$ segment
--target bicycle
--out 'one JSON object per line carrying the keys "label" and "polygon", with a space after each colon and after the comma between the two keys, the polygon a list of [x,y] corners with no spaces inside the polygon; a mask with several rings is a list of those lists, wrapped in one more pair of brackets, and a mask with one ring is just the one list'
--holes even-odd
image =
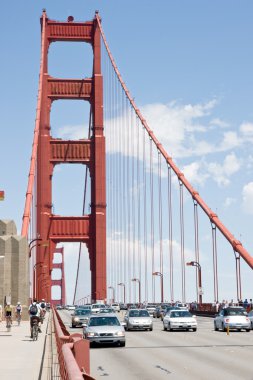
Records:
{"label": "bicycle", "polygon": [[6,327],[8,331],[10,331],[12,322],[11,319],[11,315],[6,315]]}
{"label": "bicycle", "polygon": [[20,325],[21,321],[21,313],[17,313],[16,318],[18,325]]}
{"label": "bicycle", "polygon": [[31,338],[34,340],[32,341],[38,340],[39,322],[39,317],[35,316],[36,317],[32,317],[31,324]]}

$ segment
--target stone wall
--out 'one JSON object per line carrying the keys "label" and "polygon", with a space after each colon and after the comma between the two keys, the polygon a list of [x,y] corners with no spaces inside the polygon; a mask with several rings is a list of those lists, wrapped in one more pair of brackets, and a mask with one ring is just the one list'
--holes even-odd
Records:
{"label": "stone wall", "polygon": [[13,306],[19,301],[23,306],[28,305],[29,293],[29,272],[28,267],[29,263],[28,256],[28,246],[26,238],[17,235],[17,230],[14,221],[8,220],[0,220],[0,304],[4,305],[5,302],[10,301]]}

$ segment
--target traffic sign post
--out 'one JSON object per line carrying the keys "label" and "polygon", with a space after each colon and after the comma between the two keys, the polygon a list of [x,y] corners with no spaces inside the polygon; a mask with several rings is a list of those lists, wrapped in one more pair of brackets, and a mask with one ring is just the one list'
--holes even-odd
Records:
{"label": "traffic sign post", "polygon": [[5,196],[5,195],[4,191],[0,190],[0,201],[3,201]]}

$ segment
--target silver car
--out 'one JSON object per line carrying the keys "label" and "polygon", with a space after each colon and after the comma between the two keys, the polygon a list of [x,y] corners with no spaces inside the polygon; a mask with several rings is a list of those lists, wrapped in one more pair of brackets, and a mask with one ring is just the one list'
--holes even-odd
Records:
{"label": "silver car", "polygon": [[125,346],[125,331],[123,325],[126,324],[121,324],[119,320],[115,314],[97,314],[95,315],[91,315],[87,325],[83,325],[83,338],[88,340],[92,343],[96,343],[100,344],[111,343],[117,344],[123,347]]}
{"label": "silver car", "polygon": [[176,329],[177,330],[188,330],[192,329],[193,331],[197,331],[197,325],[196,316],[193,316],[189,311],[185,310],[175,310],[171,309],[165,316],[163,320],[163,324],[164,330],[168,330],[171,331]]}
{"label": "silver car", "polygon": [[253,310],[251,310],[248,314],[249,319],[250,319],[251,328],[253,331]]}
{"label": "silver car", "polygon": [[219,314],[215,316],[214,321],[214,330],[217,331],[220,329],[224,331],[226,331],[229,326],[229,329],[234,329],[238,330],[245,329],[248,333],[250,330],[250,320],[245,309],[241,307],[227,307],[229,308],[222,309]]}
{"label": "silver car", "polygon": [[153,331],[153,324],[152,319],[149,313],[146,309],[131,309],[129,310],[128,310],[124,318],[124,320],[126,324],[125,329],[128,330],[138,329],[139,330],[141,329]]}

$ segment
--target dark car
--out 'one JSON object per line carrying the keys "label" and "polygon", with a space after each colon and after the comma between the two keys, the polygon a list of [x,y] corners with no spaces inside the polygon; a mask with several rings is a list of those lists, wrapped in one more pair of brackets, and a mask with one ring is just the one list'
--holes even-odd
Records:
{"label": "dark car", "polygon": [[180,308],[176,306],[167,306],[166,308],[161,310],[161,320],[163,320],[165,315],[171,310],[180,310]]}
{"label": "dark car", "polygon": [[73,314],[72,313],[72,317],[71,324],[72,328],[78,327],[82,327],[83,324],[87,324],[91,314],[91,310],[90,309],[86,309],[78,308],[78,310],[77,308]]}

